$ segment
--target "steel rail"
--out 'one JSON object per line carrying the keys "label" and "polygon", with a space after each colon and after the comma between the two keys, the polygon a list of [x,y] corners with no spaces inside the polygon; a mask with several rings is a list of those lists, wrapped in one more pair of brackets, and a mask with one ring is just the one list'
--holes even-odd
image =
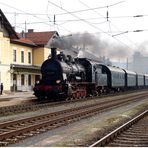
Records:
{"label": "steel rail", "polygon": [[139,115],[135,117],[126,123],[116,129],[102,138],[91,145],[88,147],[93,147],[104,146],[104,145],[115,137],[117,137],[118,134],[122,132],[126,129],[130,127],[132,125],[139,120],[148,113],[148,110],[145,111]]}
{"label": "steel rail", "polygon": [[105,100],[105,102],[101,102],[94,104],[87,105],[83,105],[79,107],[67,109],[55,112],[49,113],[44,114],[35,116],[33,117],[23,118],[11,121],[8,121],[0,123],[0,128],[2,128],[6,126],[11,125],[15,123],[17,124],[22,122],[33,121],[38,118],[38,119],[45,118],[43,117],[48,116],[50,118],[54,116],[56,116],[67,113],[68,112],[70,112],[82,110],[85,108],[92,108],[92,109],[99,106],[102,107],[105,105],[106,107],[107,103],[110,107],[113,103],[113,105],[117,105],[121,103],[127,103],[125,102],[132,100],[133,102],[133,99],[139,99],[139,97],[146,97],[148,96],[144,94],[141,95],[132,96],[127,98],[126,98],[123,100],[119,99],[121,100],[113,100],[115,101],[111,100],[106,102]]}
{"label": "steel rail", "polygon": [[[101,111],[107,110],[115,107],[123,105],[125,103],[129,103],[129,101],[132,101],[132,103],[134,98],[134,102],[137,98],[138,99],[138,101],[140,96],[135,96],[124,100],[116,100],[115,102],[111,101],[107,103],[107,102],[102,103],[98,104],[83,106],[66,110],[60,111],[53,113],[46,114],[33,117],[25,118],[21,120],[21,119],[15,121],[11,121],[5,122],[0,124],[0,130],[1,132],[0,137],[0,141],[2,142],[12,137],[23,135],[23,133],[27,133],[26,134],[32,131],[33,130],[37,130],[41,128],[50,126],[51,128],[49,129],[51,129],[55,126],[57,127],[72,122],[79,120],[82,118],[87,117],[91,115],[93,115]],[[142,96],[145,97],[143,94]],[[47,117],[48,115],[48,119]]]}

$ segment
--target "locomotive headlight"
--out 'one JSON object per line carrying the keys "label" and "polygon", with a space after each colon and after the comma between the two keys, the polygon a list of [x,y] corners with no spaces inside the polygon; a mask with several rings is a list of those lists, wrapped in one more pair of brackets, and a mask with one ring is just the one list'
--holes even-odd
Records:
{"label": "locomotive headlight", "polygon": [[61,81],[60,80],[56,80],[56,82],[58,85]]}

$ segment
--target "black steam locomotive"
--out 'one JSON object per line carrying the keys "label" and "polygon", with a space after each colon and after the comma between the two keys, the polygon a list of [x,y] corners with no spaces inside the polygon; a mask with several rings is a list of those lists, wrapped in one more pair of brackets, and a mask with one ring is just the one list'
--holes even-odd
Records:
{"label": "black steam locomotive", "polygon": [[106,93],[112,91],[118,91],[136,88],[142,88],[146,86],[148,86],[148,75],[137,74],[137,73],[123,69],[115,67],[105,65],[93,60],[85,58],[79,58],[73,59],[70,55],[66,56],[62,53],[61,53],[57,55],[56,52],[56,48],[51,48],[51,58],[50,58],[43,62],[43,63],[41,67],[41,71],[42,77],[39,83],[35,85],[34,89],[34,94],[37,98],[41,100],[44,99],[48,99],[53,101],[58,100],[73,99],[78,98],[82,98],[87,96],[91,96],[98,95],[102,93]]}

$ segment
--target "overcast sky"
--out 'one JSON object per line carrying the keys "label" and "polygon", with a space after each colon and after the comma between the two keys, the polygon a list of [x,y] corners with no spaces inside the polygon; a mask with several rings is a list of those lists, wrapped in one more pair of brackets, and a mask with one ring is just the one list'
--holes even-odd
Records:
{"label": "overcast sky", "polygon": [[[0,7],[8,19],[12,26],[15,26],[17,32],[21,32],[22,30],[32,29],[36,31],[47,31],[56,30],[61,35],[66,35],[70,34],[87,32],[93,34],[100,34],[100,37],[107,40],[111,43],[119,43],[133,50],[137,50],[137,46],[143,46],[141,45],[147,46],[148,38],[148,0],[4,0],[0,0]],[[107,17],[107,11],[108,13],[108,20]]]}

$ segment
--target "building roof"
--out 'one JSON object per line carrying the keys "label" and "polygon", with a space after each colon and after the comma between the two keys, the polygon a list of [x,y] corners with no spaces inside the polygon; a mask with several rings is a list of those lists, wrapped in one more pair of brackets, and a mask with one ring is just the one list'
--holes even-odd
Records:
{"label": "building roof", "polygon": [[37,46],[35,43],[28,39],[24,38],[19,38],[21,39],[12,39],[11,42],[14,43],[22,45],[31,46]]}
{"label": "building roof", "polygon": [[0,10],[0,17],[2,25],[5,27],[9,35],[10,39],[19,39],[19,37],[9,22],[3,13],[1,9]]}
{"label": "building roof", "polygon": [[29,46],[36,46],[35,43],[34,44],[31,40],[23,38],[20,38],[19,34],[17,34],[9,22],[4,14],[0,8],[0,16],[1,20],[0,20],[3,26],[3,28],[5,28],[9,35],[10,39],[11,42],[13,43]]}
{"label": "building roof", "polygon": [[15,31],[7,19],[4,14],[1,10],[0,8],[0,20],[2,24],[2,27],[4,27],[8,34],[11,42],[17,44],[19,44],[29,46],[43,46],[47,45],[50,40],[51,38],[52,40],[52,37],[56,35],[56,36],[60,36],[59,35],[56,31],[40,32],[33,32],[33,29],[29,29],[27,33],[24,33],[24,30],[23,32],[19,34],[15,32]]}
{"label": "building roof", "polygon": [[51,31],[49,32],[30,32],[26,33],[26,38],[30,40],[35,43],[35,44],[40,46],[45,45],[49,42],[48,41],[56,34],[57,35],[59,34],[55,31]]}

